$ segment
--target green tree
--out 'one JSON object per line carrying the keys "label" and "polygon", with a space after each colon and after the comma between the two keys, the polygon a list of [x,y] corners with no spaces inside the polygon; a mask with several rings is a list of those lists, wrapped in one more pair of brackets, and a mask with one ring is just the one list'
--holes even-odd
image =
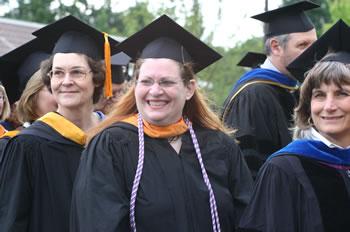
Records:
{"label": "green tree", "polygon": [[328,23],[323,25],[322,30],[323,32],[327,31],[330,27],[340,19],[341,19],[349,25],[350,25],[350,13],[349,15],[350,9],[350,1],[346,0],[326,0],[327,4],[329,5],[329,9],[331,16],[331,21]]}
{"label": "green tree", "polygon": [[232,48],[226,49],[222,47],[217,47],[216,49],[223,57],[219,61],[205,69],[204,71],[200,72],[197,76],[199,80],[199,85],[210,93],[210,99],[220,108],[234,85],[242,75],[250,69],[240,67],[236,65],[245,54],[249,51],[262,52],[263,48],[263,38],[259,37],[254,37],[238,44]]}
{"label": "green tree", "polygon": [[[23,0],[18,0],[17,2],[18,6],[17,8],[11,9],[11,11],[5,14],[4,17],[19,19],[29,21],[44,23],[49,23],[53,21],[54,21],[56,13],[51,11],[52,0],[33,0],[29,1]],[[9,2],[9,0],[1,0],[0,5],[7,5]]]}

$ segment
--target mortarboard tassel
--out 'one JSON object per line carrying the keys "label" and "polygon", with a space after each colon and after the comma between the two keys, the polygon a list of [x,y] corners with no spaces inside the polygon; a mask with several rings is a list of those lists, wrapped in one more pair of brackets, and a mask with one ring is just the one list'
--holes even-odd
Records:
{"label": "mortarboard tassel", "polygon": [[105,97],[110,98],[108,97],[112,97],[112,89],[111,64],[111,56],[110,45],[108,39],[108,34],[104,32],[105,43],[104,44],[104,55],[106,68],[105,79],[105,84],[104,88],[105,93]]}

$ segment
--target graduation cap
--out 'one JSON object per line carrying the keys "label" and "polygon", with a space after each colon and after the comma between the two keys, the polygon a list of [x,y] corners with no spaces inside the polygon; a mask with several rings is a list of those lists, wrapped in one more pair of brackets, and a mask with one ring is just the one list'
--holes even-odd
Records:
{"label": "graduation cap", "polygon": [[337,22],[326,32],[308,48],[299,56],[294,60],[287,66],[288,71],[296,78],[300,81],[303,81],[305,72],[312,68],[316,62],[322,59],[329,51],[336,52],[322,61],[337,61],[345,63],[350,63],[350,45],[349,41],[350,37],[350,27],[341,19]]}
{"label": "graduation cap", "polygon": [[35,72],[40,69],[40,65],[42,61],[49,58],[51,54],[53,48],[53,44],[46,43],[40,39],[36,38],[18,47],[4,55],[0,58],[1,68],[1,79],[9,97],[9,101],[12,103],[18,100],[24,89],[28,81]]}
{"label": "graduation cap", "polygon": [[248,67],[254,69],[260,67],[261,63],[262,65],[266,59],[266,55],[262,53],[248,52],[247,52],[243,58],[237,63],[237,66]]}
{"label": "graduation cap", "polygon": [[132,35],[120,43],[117,47],[120,51],[122,51],[135,60],[138,58],[167,58],[172,59],[181,63],[192,62],[194,65],[194,71],[195,73],[200,71],[221,58],[222,56],[205,44],[166,15],[162,15],[144,28]]}
{"label": "graduation cap", "polygon": [[111,63],[112,79],[112,83],[119,84],[123,83],[125,79],[125,74],[123,69],[126,65],[127,66],[131,59],[129,56],[122,52],[112,56],[111,59]]}
{"label": "graduation cap", "polygon": [[267,38],[274,36],[292,33],[299,32],[305,32],[309,31],[315,27],[310,20],[305,14],[304,11],[311,10],[320,6],[309,1],[303,1],[297,3],[259,14],[251,17],[261,21],[267,23],[267,30],[265,36]]}
{"label": "graduation cap", "polygon": [[51,54],[62,53],[79,53],[84,54],[97,61],[105,59],[106,65],[106,75],[105,88],[106,94],[112,96],[111,89],[110,74],[111,76],[110,63],[110,56],[118,52],[115,47],[118,43],[118,42],[107,34],[99,31],[71,15],[69,15],[34,32],[32,34],[40,38],[44,38],[49,43],[55,43],[55,46]]}

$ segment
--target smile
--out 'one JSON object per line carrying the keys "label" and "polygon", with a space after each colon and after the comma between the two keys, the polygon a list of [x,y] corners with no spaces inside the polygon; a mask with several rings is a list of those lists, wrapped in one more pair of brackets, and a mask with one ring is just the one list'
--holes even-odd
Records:
{"label": "smile", "polygon": [[322,116],[322,119],[331,121],[334,120],[338,120],[342,118],[344,116],[334,116],[330,117],[332,116],[329,116],[325,117],[327,116]]}
{"label": "smile", "polygon": [[150,106],[163,106],[169,103],[166,101],[147,101]]}

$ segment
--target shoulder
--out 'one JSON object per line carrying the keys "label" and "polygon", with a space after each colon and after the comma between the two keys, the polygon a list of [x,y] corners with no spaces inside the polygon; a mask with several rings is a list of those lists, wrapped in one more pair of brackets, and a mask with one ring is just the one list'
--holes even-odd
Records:
{"label": "shoulder", "polygon": [[289,176],[297,176],[305,172],[304,171],[300,159],[297,155],[291,154],[286,154],[284,155],[278,155],[272,158],[265,163],[264,166],[271,168],[279,169],[281,173],[282,172]]}
{"label": "shoulder", "polygon": [[122,122],[118,122],[106,128],[102,131],[96,135],[95,135],[91,141],[95,141],[95,142],[99,141],[101,142],[102,141],[110,143],[118,142],[118,143],[122,142],[126,142],[131,139],[137,138],[138,134],[137,128],[134,126],[127,123]]}

